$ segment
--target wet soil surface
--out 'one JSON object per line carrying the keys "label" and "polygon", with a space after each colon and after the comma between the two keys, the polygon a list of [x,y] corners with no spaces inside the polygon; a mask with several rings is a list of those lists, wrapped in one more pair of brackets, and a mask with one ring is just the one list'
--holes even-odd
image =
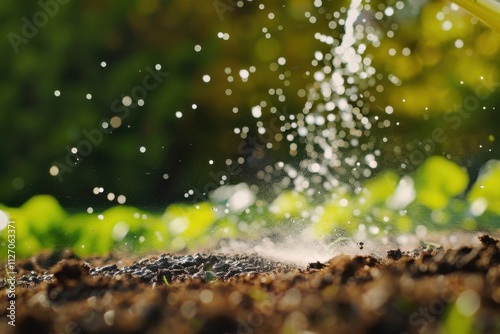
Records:
{"label": "wet soil surface", "polygon": [[15,287],[15,327],[8,325],[9,306],[14,301],[7,296],[13,277],[0,274],[0,333],[200,333],[236,333],[240,334],[259,333],[300,334],[325,333],[444,333],[457,328],[463,332],[500,333],[500,243],[492,237],[482,235],[480,245],[449,249],[432,249],[403,252],[397,249],[389,251],[385,256],[337,256],[326,262],[313,262],[303,269],[251,255],[198,254],[182,256],[163,254],[136,261],[116,257],[80,259],[69,251],[58,254],[44,254],[16,263]]}

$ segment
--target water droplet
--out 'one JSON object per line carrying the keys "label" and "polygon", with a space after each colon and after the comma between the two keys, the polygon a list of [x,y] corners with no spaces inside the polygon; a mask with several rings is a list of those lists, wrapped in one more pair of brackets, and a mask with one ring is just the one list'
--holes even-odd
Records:
{"label": "water droplet", "polygon": [[248,79],[249,75],[249,71],[245,69],[243,69],[239,71],[239,74],[242,79],[243,80],[244,80]]}
{"label": "water droplet", "polygon": [[218,35],[217,33],[218,38],[225,40],[229,40],[230,36],[228,33],[219,32]]}
{"label": "water droplet", "polygon": [[56,166],[51,166],[49,170],[50,175],[53,176],[57,176],[59,173],[59,168]]}
{"label": "water droplet", "polygon": [[258,118],[260,118],[262,115],[262,108],[259,106],[254,106],[251,111],[253,117]]}
{"label": "water droplet", "polygon": [[454,44],[457,49],[461,49],[464,45],[464,43],[461,39],[457,39]]}
{"label": "water droplet", "polygon": [[119,195],[117,199],[117,202],[120,204],[125,204],[126,200],[126,196],[122,195]]}
{"label": "water droplet", "polygon": [[122,119],[120,117],[116,116],[115,116],[111,118],[110,123],[113,128],[118,128],[120,127],[122,123]]}
{"label": "water droplet", "polygon": [[127,96],[126,96],[122,98],[122,104],[127,107],[131,105],[132,104],[132,100],[131,97]]}

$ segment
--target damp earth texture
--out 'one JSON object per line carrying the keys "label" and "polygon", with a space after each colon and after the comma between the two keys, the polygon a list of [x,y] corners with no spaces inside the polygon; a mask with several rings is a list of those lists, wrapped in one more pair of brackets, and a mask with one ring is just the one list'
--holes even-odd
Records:
{"label": "damp earth texture", "polygon": [[[494,333],[499,331],[500,277],[500,244],[492,236],[482,235],[474,245],[454,249],[430,248],[404,252],[398,249],[388,251],[384,256],[336,256],[325,262],[314,262],[302,267],[267,260],[255,255],[199,254],[180,256],[161,254],[137,260],[112,256],[81,259],[72,252],[42,254],[18,263],[19,281],[16,303],[20,306],[15,328],[4,323],[0,324],[2,333],[300,333],[469,333],[475,332]],[[8,301],[3,298],[0,305],[4,310],[8,308]],[[8,283],[2,278],[2,289],[6,289]]]}

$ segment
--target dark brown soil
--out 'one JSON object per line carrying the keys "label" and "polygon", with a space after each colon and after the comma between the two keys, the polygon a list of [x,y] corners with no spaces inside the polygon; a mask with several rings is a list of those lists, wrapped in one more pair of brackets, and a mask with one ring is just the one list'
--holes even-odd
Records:
{"label": "dark brown soil", "polygon": [[[474,333],[500,333],[500,248],[497,240],[488,236],[481,236],[481,246],[462,247],[454,250],[436,249],[408,253],[397,250],[390,250],[385,258],[370,256],[336,256],[326,263],[312,263],[305,269],[296,269],[260,258],[248,256],[196,255],[189,257],[163,255],[136,262],[112,257],[80,259],[71,253],[41,255],[16,264],[16,327],[8,326],[7,309],[10,300],[6,296],[7,283],[4,270],[0,279],[2,297],[0,301],[0,333],[200,333],[236,333],[240,334],[263,333],[296,334],[329,333],[432,333],[451,325],[453,311],[464,319],[473,319]],[[258,271],[262,267],[275,271],[264,273]]]}

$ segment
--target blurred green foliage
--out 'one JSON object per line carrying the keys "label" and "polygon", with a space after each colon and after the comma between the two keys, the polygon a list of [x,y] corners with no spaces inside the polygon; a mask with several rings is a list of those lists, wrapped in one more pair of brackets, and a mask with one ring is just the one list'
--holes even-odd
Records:
{"label": "blurred green foliage", "polygon": [[[55,13],[28,41],[17,45],[17,54],[8,36],[12,33],[22,35],[23,26],[43,9],[37,1],[20,0],[0,3],[0,35],[6,36],[0,46],[0,131],[4,143],[0,148],[0,202],[16,207],[38,193],[51,194],[66,208],[81,210],[89,206],[103,209],[114,204],[92,193],[93,187],[104,187],[105,191],[127,195],[127,204],[158,211],[171,202],[183,200],[185,191],[194,187],[200,188],[212,181],[210,174],[225,169],[224,160],[238,158],[240,141],[233,133],[234,126],[248,125],[252,134],[256,131],[249,108],[262,100],[292,113],[303,108],[305,99],[297,93],[314,83],[312,59],[316,50],[328,53],[328,46],[316,40],[313,34],[320,32],[338,38],[343,34],[342,20],[332,18],[332,13],[348,5],[348,1],[324,1],[316,8],[311,0],[291,0],[265,3],[264,9],[259,9],[260,3],[244,1],[243,8],[233,7],[219,15],[211,1],[162,1],[158,0],[108,1],[84,0],[60,4]],[[373,113],[382,115],[385,105],[393,105],[395,112],[390,122],[399,124],[374,135],[389,138],[389,143],[379,145],[385,158],[379,165],[381,169],[399,167],[415,149],[423,150],[426,156],[444,153],[469,170],[475,180],[475,170],[499,151],[498,142],[493,139],[500,122],[493,108],[498,102],[500,36],[466,13],[442,1],[422,2],[373,0],[363,15],[360,26],[371,27],[383,38],[379,47],[368,46],[374,66],[380,74],[380,85],[373,86]],[[61,183],[48,172],[54,161],[64,162],[69,150],[83,139],[82,131],[98,128],[102,119],[113,117],[112,104],[141,84],[148,67],[152,68],[157,64],[171,75],[144,99],[144,106],[133,109],[120,127],[104,138]],[[258,154],[261,163],[232,177],[232,183],[243,181],[252,183],[257,169],[268,162],[287,158],[286,142],[274,139],[273,149]],[[437,190],[425,187],[437,197],[430,200],[437,206],[445,206],[447,197],[462,189],[463,179],[455,190],[442,182]],[[455,111],[469,96],[481,103],[466,116]],[[448,140],[427,146],[435,128],[442,128]],[[239,77],[239,70],[257,68],[246,82]],[[283,89],[284,102],[268,92],[272,89]],[[404,81],[402,85],[390,84],[390,74]],[[331,205],[331,215],[342,215],[343,209]],[[386,194],[373,194],[369,201],[380,202]],[[218,32],[230,34],[229,40],[219,39]],[[286,64],[277,66],[277,57],[285,57]],[[393,175],[387,181],[389,190],[395,185]],[[483,196],[479,190],[473,190],[470,197]],[[202,75],[211,75],[210,83],[203,82]],[[386,15],[388,6],[394,9],[394,15]],[[265,114],[261,120],[266,123],[272,116]],[[182,111],[184,117],[176,119],[175,112]],[[148,148],[144,154],[139,153],[140,146]],[[193,50],[197,44],[201,46],[200,53]],[[61,221],[55,212],[51,219]],[[76,231],[67,238],[78,238]]]}
{"label": "blurred green foliage", "polygon": [[[428,159],[411,177],[407,176],[400,179],[395,173],[388,171],[368,181],[360,193],[347,192],[340,189],[332,194],[331,200],[322,203],[318,203],[295,192],[283,192],[271,204],[259,200],[249,203],[243,212],[229,212],[231,206],[213,201],[193,204],[171,204],[161,215],[146,212],[130,206],[116,206],[99,213],[88,213],[68,214],[51,195],[37,195],[18,208],[0,207],[16,225],[16,251],[18,257],[28,257],[42,250],[62,250],[69,247],[82,256],[94,254],[104,255],[113,250],[129,251],[141,254],[153,251],[169,251],[198,250],[213,247],[222,239],[239,237],[257,240],[272,233],[274,229],[291,232],[300,221],[302,226],[312,226],[318,240],[334,240],[340,237],[352,237],[361,231],[372,238],[383,237],[394,237],[402,233],[414,233],[418,226],[423,226],[428,231],[477,229],[486,231],[498,228],[498,218],[500,214],[500,194],[496,190],[500,182],[499,161],[491,161],[484,166],[481,176],[469,192],[465,192],[460,182],[468,176],[459,166],[443,158],[435,156]],[[5,222],[1,221],[0,243],[6,246],[8,231]],[[442,182],[426,182],[442,176]],[[4,259],[8,252],[2,252],[0,259]],[[456,178],[454,184],[448,176]]]}
{"label": "blurred green foliage", "polygon": [[495,213],[500,215],[500,182],[500,161],[490,161],[481,170],[479,178],[472,188],[468,197],[470,202],[477,203],[482,208],[488,208]]}
{"label": "blurred green foliage", "polygon": [[450,198],[463,192],[467,187],[469,180],[467,173],[461,168],[444,158],[435,156],[428,159],[420,169],[415,178],[416,184],[417,199],[431,209],[441,209],[447,206]]}

